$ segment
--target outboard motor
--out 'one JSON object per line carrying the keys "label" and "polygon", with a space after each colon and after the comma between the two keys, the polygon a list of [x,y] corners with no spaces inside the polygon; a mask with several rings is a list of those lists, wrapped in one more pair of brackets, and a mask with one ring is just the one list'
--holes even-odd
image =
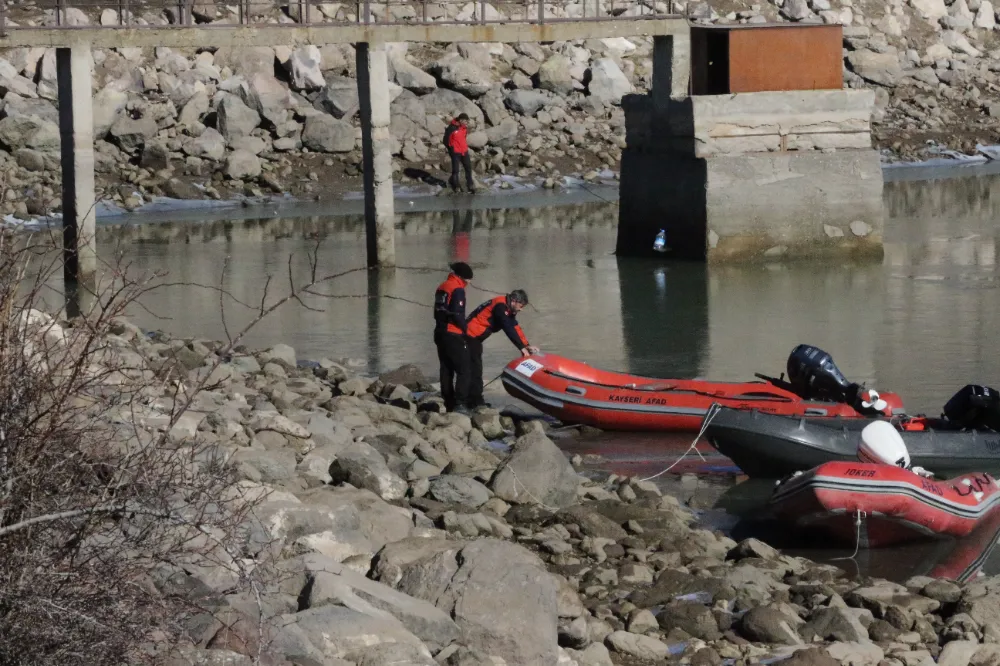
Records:
{"label": "outboard motor", "polygon": [[786,366],[790,384],[796,393],[806,399],[822,400],[847,403],[860,412],[870,414],[882,411],[886,406],[885,401],[880,399],[875,391],[863,389],[861,385],[848,381],[836,365],[830,354],[816,347],[800,343],[790,354]]}
{"label": "outboard motor", "polygon": [[857,455],[859,461],[866,463],[883,464],[897,466],[907,470],[910,466],[910,457],[906,445],[898,431],[889,422],[880,420],[869,424],[861,431],[861,440],[858,446]]}
{"label": "outboard motor", "polygon": [[962,428],[977,429],[987,429],[1000,432],[1000,392],[990,387],[979,385],[966,385],[949,400],[944,407],[943,415],[949,421]]}

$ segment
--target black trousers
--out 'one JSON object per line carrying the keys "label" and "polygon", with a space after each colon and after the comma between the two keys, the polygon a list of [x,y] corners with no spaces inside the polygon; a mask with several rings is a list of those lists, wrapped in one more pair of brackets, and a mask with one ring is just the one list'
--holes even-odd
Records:
{"label": "black trousers", "polygon": [[470,367],[469,406],[475,407],[484,403],[483,392],[484,392],[482,355],[483,353],[483,341],[472,339],[467,339],[467,343]]}
{"label": "black trousers", "polygon": [[452,172],[449,179],[449,183],[453,190],[458,190],[460,179],[460,167],[464,167],[467,187],[471,191],[474,187],[471,161],[468,151],[464,154],[460,155],[453,150],[450,150]]}
{"label": "black trousers", "polygon": [[454,410],[456,406],[469,404],[469,395],[471,375],[470,357],[466,339],[462,335],[453,333],[435,331],[434,339],[437,349],[440,366],[440,373],[441,393],[448,411]]}

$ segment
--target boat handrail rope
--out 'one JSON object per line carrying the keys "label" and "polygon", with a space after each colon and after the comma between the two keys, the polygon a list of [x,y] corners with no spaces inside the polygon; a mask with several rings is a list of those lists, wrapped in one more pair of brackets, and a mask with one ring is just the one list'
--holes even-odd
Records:
{"label": "boat handrail rope", "polygon": [[831,561],[837,561],[854,560],[859,551],[861,538],[861,530],[862,522],[867,516],[867,512],[863,511],[860,509],[856,509],[855,514],[856,540],[854,552],[849,556],[845,557],[831,558]]}
{"label": "boat handrail rope", "polygon": [[713,401],[707,412],[700,429],[695,438],[688,449],[675,461],[671,465],[657,473],[639,480],[643,482],[654,479],[668,472],[681,462],[691,451],[694,451],[704,463],[705,458],[697,448],[697,445],[704,433],[716,415],[721,411],[722,407],[719,403]]}

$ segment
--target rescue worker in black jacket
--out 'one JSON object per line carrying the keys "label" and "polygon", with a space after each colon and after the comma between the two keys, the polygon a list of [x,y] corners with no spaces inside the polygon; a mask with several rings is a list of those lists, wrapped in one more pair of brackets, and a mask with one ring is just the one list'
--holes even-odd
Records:
{"label": "rescue worker in black jacket", "polygon": [[466,334],[466,297],[465,288],[473,277],[473,270],[465,262],[457,262],[450,265],[452,271],[447,278],[437,289],[435,294],[434,311],[435,324],[434,339],[437,349],[440,366],[441,393],[447,410],[468,414],[470,382],[470,359]]}
{"label": "rescue worker in black jacket", "polygon": [[466,336],[468,340],[468,344],[471,369],[471,378],[469,404],[471,408],[488,405],[483,398],[482,357],[483,343],[492,333],[503,330],[512,343],[517,347],[523,356],[528,356],[539,351],[537,347],[530,345],[520,326],[516,320],[516,316],[528,303],[528,297],[524,289],[516,289],[508,294],[497,296],[482,304],[472,312],[468,319]]}

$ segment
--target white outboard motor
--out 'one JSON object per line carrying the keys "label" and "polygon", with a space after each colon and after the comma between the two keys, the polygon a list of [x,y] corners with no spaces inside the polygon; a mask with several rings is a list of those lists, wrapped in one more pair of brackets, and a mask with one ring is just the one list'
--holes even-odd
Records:
{"label": "white outboard motor", "polygon": [[910,458],[908,450],[899,432],[887,421],[877,420],[867,425],[861,432],[861,440],[858,446],[857,455],[860,462],[897,466],[907,470],[910,466]]}
{"label": "white outboard motor", "polygon": [[932,473],[918,466],[911,468],[911,459],[906,445],[897,429],[887,421],[877,420],[867,425],[861,432],[861,440],[858,446],[857,457],[861,462],[896,466],[924,477],[933,477]]}

